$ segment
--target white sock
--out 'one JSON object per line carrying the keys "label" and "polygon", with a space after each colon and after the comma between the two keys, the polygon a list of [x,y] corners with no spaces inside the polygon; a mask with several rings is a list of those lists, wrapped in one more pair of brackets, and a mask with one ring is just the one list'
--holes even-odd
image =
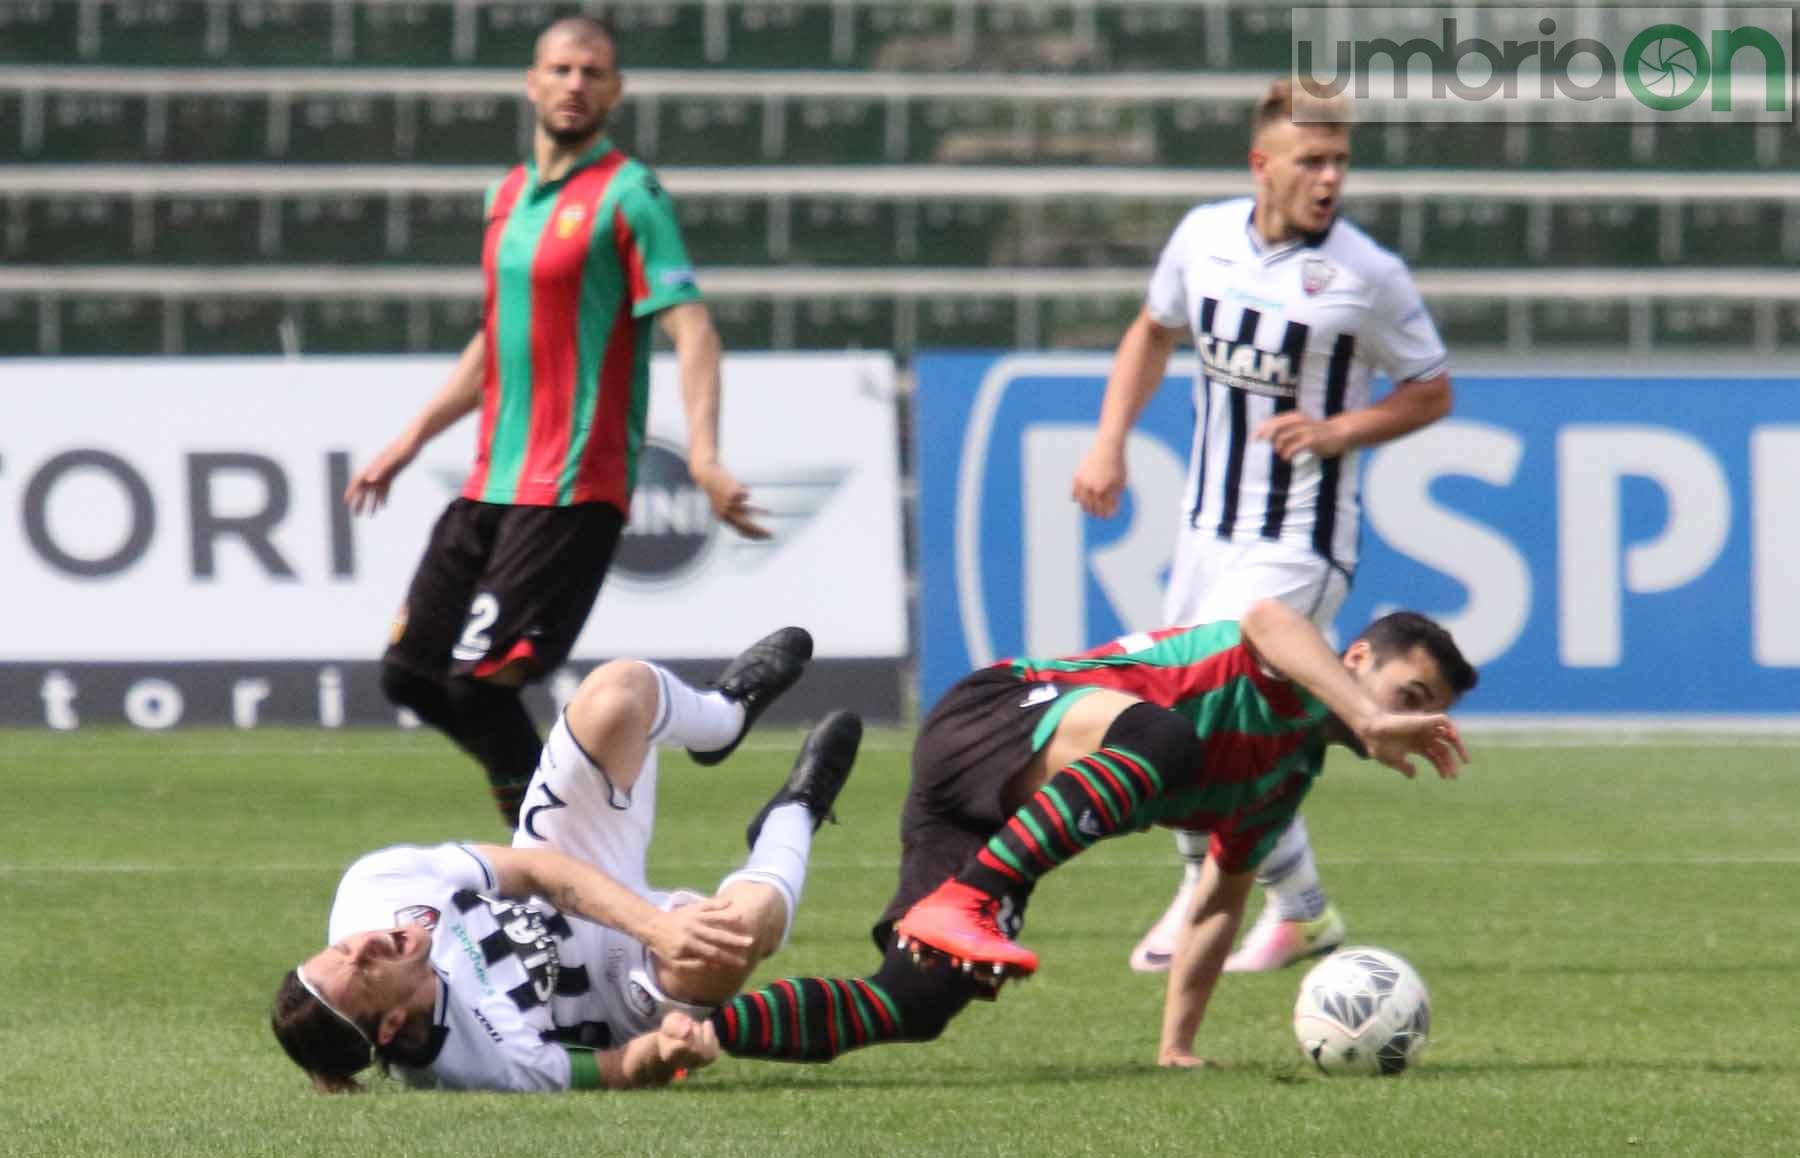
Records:
{"label": "white sock", "polygon": [[1282,920],[1310,920],[1322,915],[1327,903],[1303,818],[1295,817],[1259,870],[1257,879],[1265,888],[1269,904]]}
{"label": "white sock", "polygon": [[1210,833],[1176,829],[1174,835],[1176,848],[1184,863],[1183,886],[1190,888],[1198,883],[1204,862],[1208,854],[1210,843]]}
{"label": "white sock", "polygon": [[657,677],[660,692],[658,707],[649,737],[652,745],[665,743],[692,748],[704,752],[724,748],[735,739],[743,727],[744,708],[715,690],[698,690],[685,683],[672,673],[657,664],[645,662],[645,666]]}
{"label": "white sock", "polygon": [[795,801],[777,807],[769,813],[743,867],[725,878],[720,885],[720,889],[737,880],[752,880],[774,887],[784,900],[787,912],[781,942],[784,947],[791,931],[805,881],[814,827],[812,814],[805,804]]}

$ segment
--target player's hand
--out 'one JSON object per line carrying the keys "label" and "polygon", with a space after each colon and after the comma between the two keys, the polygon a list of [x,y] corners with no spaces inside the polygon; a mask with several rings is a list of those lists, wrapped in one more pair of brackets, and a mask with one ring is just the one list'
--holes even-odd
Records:
{"label": "player's hand", "polygon": [[726,468],[716,462],[697,466],[690,463],[690,473],[696,483],[706,494],[716,517],[744,538],[758,541],[770,539],[772,533],[755,518],[768,512],[751,504],[749,492]]}
{"label": "player's hand", "polygon": [[1163,1047],[1159,1052],[1157,1064],[1162,1068],[1195,1069],[1222,1069],[1226,1068],[1222,1063],[1194,1054],[1191,1050]]}
{"label": "player's hand", "polygon": [[1381,712],[1357,732],[1370,757],[1410,778],[1417,774],[1410,757],[1422,756],[1430,762],[1441,779],[1454,779],[1469,757],[1454,722],[1447,715]]}
{"label": "player's hand", "polygon": [[392,442],[351,479],[344,495],[344,501],[354,515],[377,512],[385,503],[393,480],[416,456],[418,447],[405,437]]}
{"label": "player's hand", "polygon": [[733,969],[747,966],[753,939],[746,928],[741,914],[728,900],[709,898],[660,913],[646,940],[649,946],[666,964],[678,968],[716,967]]}
{"label": "player's hand", "polygon": [[1120,498],[1127,480],[1127,469],[1124,452],[1096,443],[1079,464],[1072,480],[1071,496],[1087,514],[1108,519],[1117,512]]}
{"label": "player's hand", "polygon": [[1253,440],[1269,440],[1279,458],[1291,462],[1304,453],[1319,458],[1336,458],[1347,449],[1345,438],[1329,420],[1316,419],[1297,411],[1288,411],[1274,416],[1261,423],[1253,433]]}
{"label": "player's hand", "polygon": [[666,1015],[657,1031],[656,1043],[659,1060],[666,1066],[675,1069],[699,1069],[717,1060],[720,1050],[716,1035],[710,1022],[698,1021],[680,1011],[671,1011]]}

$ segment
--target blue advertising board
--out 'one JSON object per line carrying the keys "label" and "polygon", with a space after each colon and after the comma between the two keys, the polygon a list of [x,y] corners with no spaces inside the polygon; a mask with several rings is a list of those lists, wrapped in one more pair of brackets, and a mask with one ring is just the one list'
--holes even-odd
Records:
{"label": "blue advertising board", "polygon": [[[1404,605],[1431,614],[1450,627],[1483,674],[1465,714],[1562,717],[1783,718],[1800,722],[1800,379],[1457,378],[1453,416],[1364,456],[1362,558],[1337,628],[1346,638],[1375,615]],[[921,693],[927,705],[964,671],[1013,654],[1060,654],[1158,624],[1192,429],[1191,375],[1179,362],[1138,423],[1129,448],[1131,479],[1119,514],[1105,521],[1087,516],[1069,499],[1070,475],[1091,441],[1110,355],[929,355],[917,359],[916,458],[920,487]]]}

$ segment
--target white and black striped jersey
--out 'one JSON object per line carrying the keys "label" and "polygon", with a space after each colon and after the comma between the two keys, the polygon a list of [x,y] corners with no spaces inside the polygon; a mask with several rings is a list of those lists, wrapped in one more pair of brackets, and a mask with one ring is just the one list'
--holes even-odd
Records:
{"label": "white and black striped jersey", "polygon": [[1263,420],[1294,408],[1318,418],[1370,405],[1370,378],[1379,369],[1395,383],[1437,375],[1446,367],[1446,350],[1403,262],[1348,221],[1338,220],[1322,233],[1277,246],[1267,246],[1253,230],[1254,199],[1242,198],[1197,207],[1177,226],[1152,275],[1146,301],[1147,313],[1162,326],[1190,328],[1199,352],[1195,390],[1196,430],[1183,501],[1186,525],[1231,541],[1277,540],[1304,545],[1346,572],[1355,566],[1359,532],[1358,451],[1331,460],[1305,456],[1297,463],[1280,460],[1268,442],[1249,438]]}
{"label": "white and black striped jersey", "polygon": [[417,1065],[392,1067],[401,1080],[415,1087],[512,1091],[553,1091],[597,1086],[599,1074],[591,1051],[618,1046],[656,1024],[655,999],[630,979],[631,970],[648,967],[647,949],[621,932],[577,918],[567,918],[542,902],[499,899],[495,874],[485,859],[465,845],[447,844],[433,847],[395,846],[357,860],[343,877],[330,915],[328,937],[333,943],[355,933],[419,924],[432,932],[430,961],[439,981],[428,1058]]}

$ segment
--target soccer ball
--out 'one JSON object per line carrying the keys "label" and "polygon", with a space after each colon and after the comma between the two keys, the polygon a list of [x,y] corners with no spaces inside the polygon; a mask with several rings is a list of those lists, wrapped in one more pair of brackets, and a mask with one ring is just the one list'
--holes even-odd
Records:
{"label": "soccer ball", "polygon": [[1371,946],[1339,949],[1313,967],[1301,981],[1293,1018],[1293,1029],[1302,1051],[1326,1074],[1392,1075],[1404,1071],[1422,1052],[1430,1029],[1430,997],[1418,973],[1400,956]]}

